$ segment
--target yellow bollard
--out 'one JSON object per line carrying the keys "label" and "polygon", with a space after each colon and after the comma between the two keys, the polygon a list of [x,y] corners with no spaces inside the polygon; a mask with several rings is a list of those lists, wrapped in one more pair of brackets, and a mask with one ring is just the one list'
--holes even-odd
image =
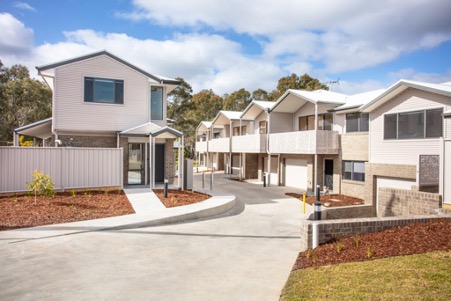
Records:
{"label": "yellow bollard", "polygon": [[306,192],[304,192],[303,195],[303,214],[306,214]]}

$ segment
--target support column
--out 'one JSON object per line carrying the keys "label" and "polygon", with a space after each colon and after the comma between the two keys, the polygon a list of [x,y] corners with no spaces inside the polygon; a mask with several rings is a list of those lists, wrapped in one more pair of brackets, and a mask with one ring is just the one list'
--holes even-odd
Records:
{"label": "support column", "polygon": [[150,189],[152,189],[154,188],[153,183],[154,172],[152,166],[153,168],[153,157],[154,153],[153,146],[153,137],[151,136],[149,136],[149,161],[148,159],[149,165],[149,172],[150,170],[149,177],[149,185]]}
{"label": "support column", "polygon": [[181,158],[180,160],[181,164],[181,186],[182,192],[185,188],[184,181],[184,136],[181,137],[182,145],[182,149],[180,154]]}
{"label": "support column", "polygon": [[315,192],[315,196],[316,194],[317,188],[316,190],[317,185],[317,181],[318,165],[318,156],[316,153],[314,156],[314,179],[313,184],[314,182],[313,188]]}
{"label": "support column", "polygon": [[181,154],[182,150],[181,145],[181,137],[179,137],[178,150],[178,182],[178,186],[180,189],[182,184],[181,179],[181,163],[182,165],[181,158]]}
{"label": "support column", "polygon": [[270,182],[271,184],[271,156],[269,153],[268,158],[268,166],[267,181],[267,187],[270,187],[271,186]]}
{"label": "support column", "polygon": [[19,145],[19,135],[18,133],[14,131],[13,134],[13,145],[16,147],[20,146]]}

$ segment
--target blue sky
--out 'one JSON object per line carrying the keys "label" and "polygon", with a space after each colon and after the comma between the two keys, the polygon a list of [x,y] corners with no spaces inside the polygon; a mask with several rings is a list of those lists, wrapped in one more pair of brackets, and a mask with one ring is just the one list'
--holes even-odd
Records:
{"label": "blue sky", "polygon": [[300,75],[307,73],[325,82],[340,79],[339,84],[331,86],[334,91],[352,94],[387,87],[401,78],[438,83],[451,81],[451,0],[385,0],[375,1],[345,0],[338,1],[320,0],[315,1],[293,0],[185,0],[181,1],[141,0],[33,0],[25,1],[1,0],[0,8],[0,58],[6,66],[20,63],[30,68],[32,75],[37,76],[34,67],[105,49],[152,73],[172,77],[183,76],[193,87],[195,92],[210,88],[220,95],[244,88],[250,91],[260,88],[270,91],[276,87],[278,78],[294,73]]}

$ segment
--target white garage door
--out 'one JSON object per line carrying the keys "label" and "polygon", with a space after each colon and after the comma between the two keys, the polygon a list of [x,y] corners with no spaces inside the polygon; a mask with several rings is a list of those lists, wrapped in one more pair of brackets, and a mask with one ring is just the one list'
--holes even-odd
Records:
{"label": "white garage door", "polygon": [[232,157],[232,174],[237,175],[239,175],[240,171],[240,155],[233,154]]}
{"label": "white garage door", "polygon": [[296,159],[290,158],[292,159],[286,159],[285,178],[285,185],[291,187],[295,187],[300,189],[307,190],[307,161],[304,159]]}

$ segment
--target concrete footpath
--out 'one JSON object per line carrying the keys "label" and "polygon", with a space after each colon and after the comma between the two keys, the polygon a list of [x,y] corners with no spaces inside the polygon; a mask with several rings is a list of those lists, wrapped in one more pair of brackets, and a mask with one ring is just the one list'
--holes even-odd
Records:
{"label": "concrete footpath", "polygon": [[[215,196],[236,195],[235,206],[226,213],[189,222],[128,229],[115,229],[111,228],[100,231],[88,231],[93,228],[105,226],[95,222],[81,226],[65,225],[66,229],[47,231],[45,236],[34,239],[22,239],[33,236],[32,232],[43,230],[5,231],[0,233],[0,266],[0,300],[137,300],[200,301],[204,300],[227,301],[277,301],[298,254],[300,247],[301,206],[298,200],[285,196],[284,192],[297,192],[296,190],[280,187],[263,188],[259,185],[239,182],[220,174],[215,174],[214,185]],[[4,241],[6,231],[21,236],[9,237]],[[200,177],[195,175],[195,188],[199,188]],[[136,199],[135,206],[150,207]],[[130,193],[140,195],[139,190]],[[64,234],[54,236],[59,231]],[[79,231],[72,234],[67,231]]]}
{"label": "concrete footpath", "polygon": [[0,232],[0,244],[33,239],[37,239],[74,234],[92,231],[111,230],[128,229],[183,222],[218,215],[226,212],[232,209],[236,203],[236,196],[217,193],[213,191],[204,192],[213,196],[211,198],[202,202],[180,207],[166,208],[152,191],[148,188],[129,188],[124,190],[135,212],[135,214],[68,223],[42,226],[5,231]]}

